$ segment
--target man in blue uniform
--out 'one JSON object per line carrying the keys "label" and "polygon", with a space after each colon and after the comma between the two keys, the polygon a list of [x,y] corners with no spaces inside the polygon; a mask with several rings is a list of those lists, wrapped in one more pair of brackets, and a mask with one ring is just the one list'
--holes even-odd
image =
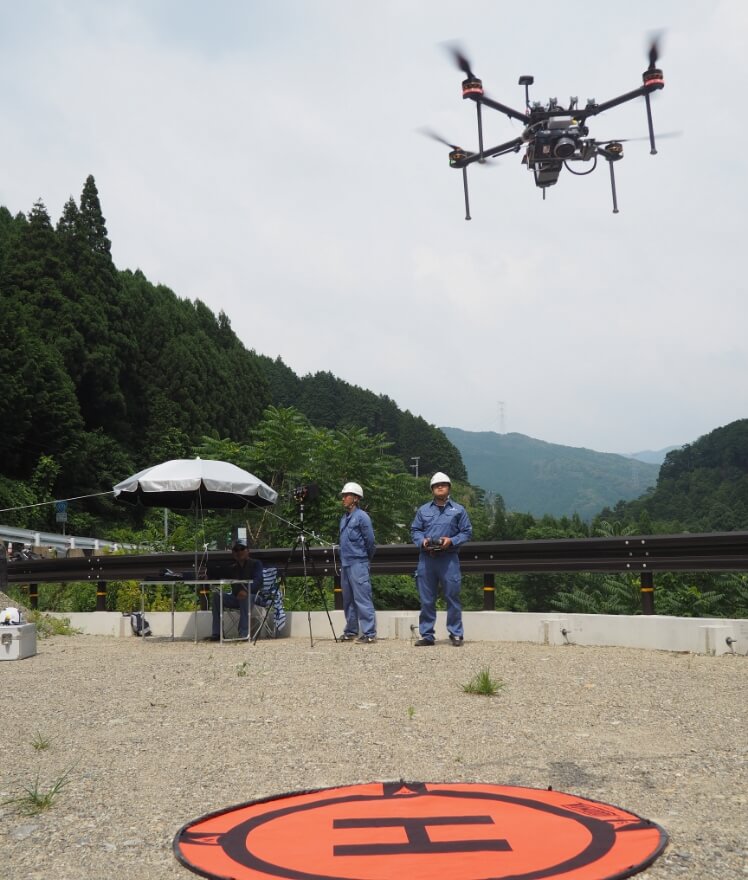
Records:
{"label": "man in blue uniform", "polygon": [[460,599],[461,575],[458,552],[460,545],[472,538],[472,526],[465,508],[450,499],[451,481],[446,474],[438,472],[431,478],[432,500],[419,508],[411,527],[412,540],[420,550],[416,577],[421,604],[419,623],[420,637],[415,646],[432,646],[435,640],[436,602],[439,583],[441,583],[447,607],[447,628],[452,646],[462,646],[464,637]]}
{"label": "man in blue uniform", "polygon": [[375,536],[370,518],[359,506],[363,493],[362,486],[353,482],[347,482],[341,491],[344,512],[340,522],[340,539],[341,583],[345,620],[345,625],[341,641],[357,641],[361,643],[372,643],[376,641],[376,616],[373,602],[369,566],[375,550]]}

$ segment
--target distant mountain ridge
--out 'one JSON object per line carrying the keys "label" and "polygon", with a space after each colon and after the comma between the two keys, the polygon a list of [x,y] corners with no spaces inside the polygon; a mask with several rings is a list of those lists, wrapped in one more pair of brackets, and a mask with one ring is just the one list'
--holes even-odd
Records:
{"label": "distant mountain ridge", "polygon": [[538,440],[518,433],[472,432],[450,427],[441,427],[442,431],[461,453],[470,481],[488,491],[501,494],[508,510],[531,513],[535,517],[550,514],[556,517],[577,513],[584,519],[589,520],[606,507],[613,507],[618,501],[636,499],[657,482],[660,465],[613,453],[603,453],[583,448],[570,447]]}
{"label": "distant mountain ridge", "polygon": [[624,457],[630,458],[649,463],[660,465],[663,463],[667,454],[672,451],[682,447],[677,446],[669,446],[660,450],[644,450],[632,453],[626,453]]}

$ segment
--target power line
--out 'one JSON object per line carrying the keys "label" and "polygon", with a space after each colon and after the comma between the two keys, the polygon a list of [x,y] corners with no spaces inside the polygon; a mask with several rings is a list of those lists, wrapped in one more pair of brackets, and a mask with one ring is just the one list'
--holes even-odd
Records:
{"label": "power line", "polygon": [[0,509],[0,513],[10,512],[15,511],[34,508],[58,503],[59,501],[63,501],[67,502],[80,500],[108,495],[112,495],[114,491],[110,490],[105,492],[95,493],[87,495],[79,496],[63,499],[57,499],[43,502]]}

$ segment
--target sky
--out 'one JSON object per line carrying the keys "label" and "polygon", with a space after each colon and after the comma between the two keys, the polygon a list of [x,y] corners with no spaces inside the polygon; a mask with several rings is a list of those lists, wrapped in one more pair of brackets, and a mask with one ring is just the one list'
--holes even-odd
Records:
{"label": "sky", "polygon": [[[87,175],[95,177],[118,269],[140,269],[150,281],[226,314],[245,347],[283,361],[299,375],[325,371],[391,399],[433,424],[473,431],[518,432],[553,443],[624,453],[682,445],[748,414],[748,301],[744,269],[748,66],[748,5],[742,0],[640,0],[611,4],[439,0],[75,0],[0,1],[0,205],[25,214],[41,198],[55,223],[70,195],[78,200]],[[448,168],[448,149],[421,134],[424,126],[470,150],[478,148],[474,104],[461,98],[461,75],[444,46],[459,43],[490,97],[523,111],[522,74],[534,75],[531,100],[607,99],[639,87],[650,35],[661,31],[660,58],[666,85],[652,100],[655,131],[679,136],[660,139],[656,157],[645,140],[627,143],[615,170],[620,213],[613,215],[607,166],[583,178],[564,172],[545,200],[517,153],[469,171],[472,221],[465,222],[461,172]],[[590,120],[591,134],[600,139],[643,137],[647,131],[644,100],[638,99]],[[521,125],[486,109],[485,142],[496,145],[521,135]]]}

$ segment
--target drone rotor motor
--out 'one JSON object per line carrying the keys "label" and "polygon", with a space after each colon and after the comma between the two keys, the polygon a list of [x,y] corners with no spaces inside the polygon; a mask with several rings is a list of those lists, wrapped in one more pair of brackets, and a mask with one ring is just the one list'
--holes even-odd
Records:
{"label": "drone rotor motor", "polygon": [[462,82],[462,93],[464,100],[474,95],[483,96],[484,92],[482,82],[481,80],[473,76],[474,77],[469,77]]}
{"label": "drone rotor motor", "polygon": [[609,143],[606,148],[606,152],[611,159],[615,160],[619,159],[623,157],[623,143],[615,141]]}
{"label": "drone rotor motor", "polygon": [[642,75],[643,84],[654,89],[660,89],[664,87],[664,75],[662,70],[657,68],[648,68]]}
{"label": "drone rotor motor", "polygon": [[449,161],[450,167],[459,167],[459,163],[460,163],[467,158],[469,154],[465,151],[460,148],[454,148],[449,154]]}

